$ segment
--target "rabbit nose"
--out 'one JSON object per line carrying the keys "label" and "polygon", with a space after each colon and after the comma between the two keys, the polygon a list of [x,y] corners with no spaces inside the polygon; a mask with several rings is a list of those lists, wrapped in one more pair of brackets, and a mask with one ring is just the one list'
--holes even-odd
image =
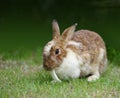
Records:
{"label": "rabbit nose", "polygon": [[47,65],[43,65],[44,68],[47,69]]}

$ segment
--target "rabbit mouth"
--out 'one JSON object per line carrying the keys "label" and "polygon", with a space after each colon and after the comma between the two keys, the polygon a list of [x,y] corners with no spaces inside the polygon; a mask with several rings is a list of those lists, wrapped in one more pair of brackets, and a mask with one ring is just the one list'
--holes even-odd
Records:
{"label": "rabbit mouth", "polygon": [[54,69],[53,68],[46,65],[43,65],[43,66],[46,71],[50,71]]}

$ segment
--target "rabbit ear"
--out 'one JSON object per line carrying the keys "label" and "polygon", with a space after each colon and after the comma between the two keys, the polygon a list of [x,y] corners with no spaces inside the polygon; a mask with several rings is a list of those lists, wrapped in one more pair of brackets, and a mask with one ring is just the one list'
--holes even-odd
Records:
{"label": "rabbit ear", "polygon": [[53,39],[58,39],[60,37],[60,33],[59,26],[56,20],[53,20],[52,24],[53,34]]}
{"label": "rabbit ear", "polygon": [[69,41],[72,37],[74,33],[75,29],[77,25],[77,23],[75,23],[75,24],[64,30],[63,34],[62,35],[63,40]]}

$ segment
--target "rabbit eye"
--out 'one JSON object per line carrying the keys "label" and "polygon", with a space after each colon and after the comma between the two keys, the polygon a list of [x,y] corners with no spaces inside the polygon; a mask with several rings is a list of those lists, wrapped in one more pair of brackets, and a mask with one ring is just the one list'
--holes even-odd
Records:
{"label": "rabbit eye", "polygon": [[55,52],[56,55],[59,54],[59,49],[56,49]]}

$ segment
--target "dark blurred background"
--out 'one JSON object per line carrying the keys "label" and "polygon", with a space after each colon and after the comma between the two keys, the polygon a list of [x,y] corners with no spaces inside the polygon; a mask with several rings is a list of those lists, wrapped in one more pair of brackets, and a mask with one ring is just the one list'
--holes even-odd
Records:
{"label": "dark blurred background", "polygon": [[0,49],[4,49],[2,50],[9,49],[7,50],[12,49],[20,47],[23,47],[31,49],[39,47],[44,47],[42,46],[51,39],[52,32],[51,25],[52,20],[55,19],[57,20],[60,26],[62,32],[66,27],[67,27],[77,22],[78,23],[77,30],[80,29],[87,29],[98,32],[103,38],[106,43],[106,45],[113,48],[120,49],[120,0],[0,0]]}

